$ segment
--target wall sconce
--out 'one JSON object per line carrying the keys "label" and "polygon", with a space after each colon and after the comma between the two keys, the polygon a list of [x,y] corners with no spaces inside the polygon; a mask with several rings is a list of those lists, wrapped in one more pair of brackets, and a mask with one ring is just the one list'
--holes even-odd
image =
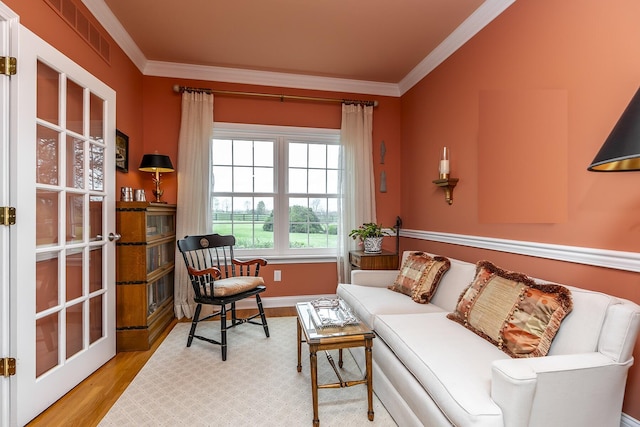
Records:
{"label": "wall sconce", "polygon": [[145,154],[142,159],[139,170],[145,172],[150,172],[154,174],[152,178],[155,185],[155,189],[153,193],[156,198],[155,203],[163,203],[160,198],[163,194],[163,190],[160,189],[160,174],[164,172],[173,172],[174,169],[169,156],[157,154]]}
{"label": "wall sconce", "polygon": [[442,156],[440,160],[439,167],[439,179],[433,181],[437,186],[443,188],[445,195],[445,199],[450,206],[453,202],[453,190],[459,180],[458,178],[449,178],[450,169],[449,154],[449,150],[445,147],[444,147]]}
{"label": "wall sconce", "polygon": [[597,172],[609,172],[640,171],[640,88],[632,99],[591,164],[589,166],[587,170]]}

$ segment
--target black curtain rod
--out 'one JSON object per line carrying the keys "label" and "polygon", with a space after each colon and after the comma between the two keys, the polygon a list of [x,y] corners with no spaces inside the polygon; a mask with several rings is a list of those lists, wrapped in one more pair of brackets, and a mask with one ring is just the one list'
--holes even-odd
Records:
{"label": "black curtain rod", "polygon": [[185,92],[202,92],[210,94],[214,94],[236,96],[264,97],[280,99],[281,101],[288,100],[313,101],[318,102],[328,102],[363,105],[377,107],[379,102],[377,101],[351,100],[347,99],[329,98],[313,97],[290,95],[284,95],[250,92],[216,90],[209,88],[185,87],[187,86],[174,85],[173,88],[174,92],[180,93]]}

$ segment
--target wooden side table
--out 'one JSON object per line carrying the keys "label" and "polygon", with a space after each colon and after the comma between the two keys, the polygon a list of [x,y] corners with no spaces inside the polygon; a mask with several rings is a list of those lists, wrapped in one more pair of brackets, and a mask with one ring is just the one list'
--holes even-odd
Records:
{"label": "wooden side table", "polygon": [[349,258],[352,268],[366,270],[394,270],[398,269],[398,254],[384,250],[380,253],[377,254],[373,253],[366,253],[362,250],[358,250],[349,252]]}
{"label": "wooden side table", "polygon": [[[302,341],[309,345],[311,378],[313,413],[313,427],[319,427],[320,423],[318,411],[318,389],[349,387],[366,383],[368,404],[367,416],[370,422],[374,420],[373,401],[372,356],[373,339],[375,338],[375,333],[360,321],[354,325],[318,329],[312,319],[314,309],[311,303],[305,302],[296,304],[297,316],[297,346],[298,360],[297,371],[301,372]],[[344,380],[327,350],[339,349],[339,367],[342,368],[342,350],[355,347],[364,347],[365,353],[366,372],[364,378],[359,380]],[[339,382],[327,384],[318,384],[317,371],[317,355],[318,351],[325,351],[327,358],[335,373]]]}

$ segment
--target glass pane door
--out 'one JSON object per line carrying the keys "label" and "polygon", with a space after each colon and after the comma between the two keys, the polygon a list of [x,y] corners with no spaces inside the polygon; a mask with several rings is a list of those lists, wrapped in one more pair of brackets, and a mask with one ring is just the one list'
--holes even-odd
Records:
{"label": "glass pane door", "polygon": [[104,100],[43,62],[37,61],[37,77],[36,188],[36,376],[40,377],[83,351],[105,335],[103,313],[105,287],[102,280],[103,260],[103,232],[105,153],[104,126]]}
{"label": "glass pane door", "polygon": [[15,125],[10,144],[12,152],[11,196],[19,213],[12,231],[18,238],[11,240],[12,274],[10,292],[17,308],[11,314],[15,330],[13,344],[21,373],[13,378],[11,415],[17,425],[24,425],[115,355],[115,244],[108,237],[115,229],[115,92],[106,85],[22,26],[18,26],[20,73],[12,77],[12,100],[15,92]]}

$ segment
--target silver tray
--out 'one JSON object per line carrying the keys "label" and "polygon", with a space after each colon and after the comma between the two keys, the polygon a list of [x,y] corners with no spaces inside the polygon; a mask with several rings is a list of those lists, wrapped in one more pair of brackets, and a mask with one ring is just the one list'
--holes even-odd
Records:
{"label": "silver tray", "polygon": [[314,310],[311,310],[312,315],[312,319],[317,329],[321,329],[335,327],[342,327],[350,325],[355,325],[359,324],[359,320],[355,317],[348,306],[341,299],[337,298],[333,299],[324,298],[310,302]]}

